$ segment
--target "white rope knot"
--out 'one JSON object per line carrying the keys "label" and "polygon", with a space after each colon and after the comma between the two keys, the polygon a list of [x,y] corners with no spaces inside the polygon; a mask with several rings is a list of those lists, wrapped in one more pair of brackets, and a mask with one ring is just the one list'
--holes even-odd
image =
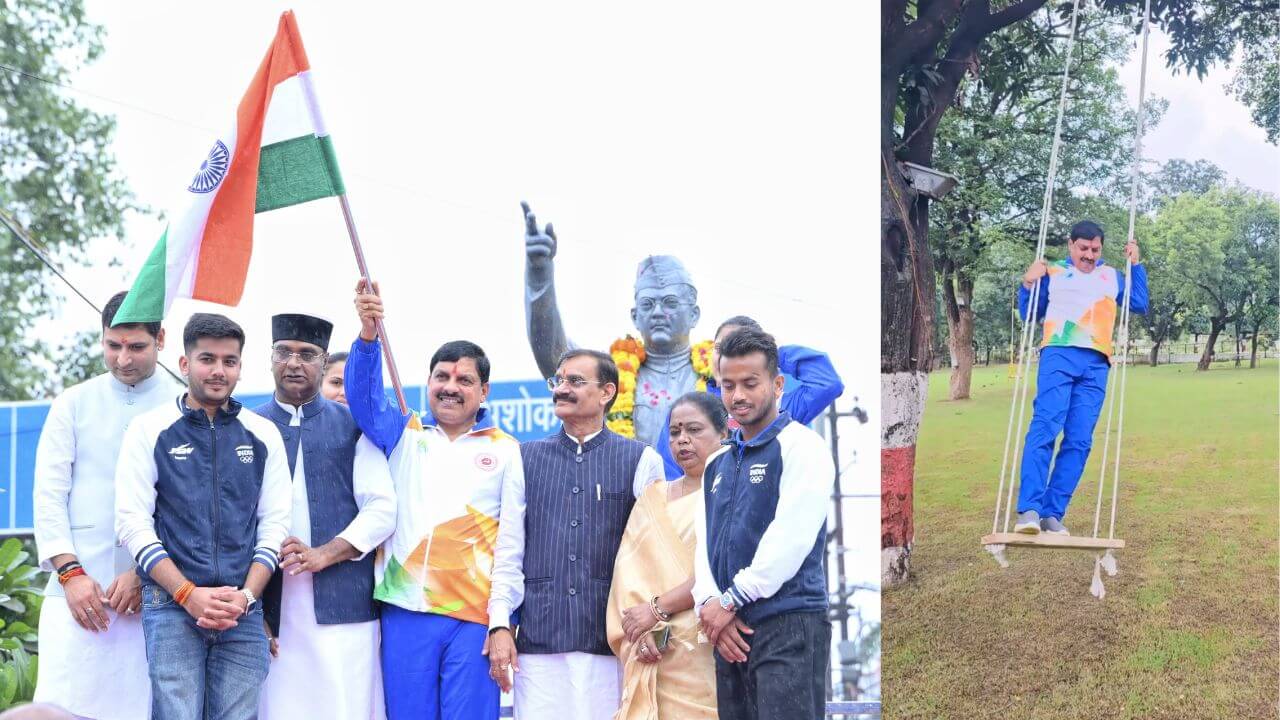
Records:
{"label": "white rope knot", "polygon": [[1090,589],[1091,595],[1100,600],[1105,599],[1106,590],[1102,580],[1100,571],[1102,563],[1100,555],[1095,561],[1094,569]]}
{"label": "white rope knot", "polygon": [[1099,563],[1108,576],[1113,577],[1118,574],[1117,560],[1112,549],[1107,549]]}
{"label": "white rope knot", "polygon": [[1007,569],[1010,565],[1005,554],[1006,545],[1002,544],[992,544],[990,545],[985,545],[984,549],[992,555],[994,559],[1002,569]]}

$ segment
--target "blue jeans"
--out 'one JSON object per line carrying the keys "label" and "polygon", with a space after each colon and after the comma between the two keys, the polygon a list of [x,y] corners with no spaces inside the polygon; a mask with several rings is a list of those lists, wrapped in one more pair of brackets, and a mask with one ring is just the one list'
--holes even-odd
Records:
{"label": "blue jeans", "polygon": [[[1103,404],[1110,365],[1106,356],[1094,350],[1072,347],[1048,347],[1041,352],[1032,420],[1027,434],[1022,462],[1018,512],[1034,510],[1042,517],[1063,518],[1070,500],[1078,484],[1091,449],[1094,431]],[[1060,433],[1063,439],[1054,458],[1054,446]],[[1053,467],[1051,476],[1049,472],[1051,458]]]}
{"label": "blue jeans", "polygon": [[382,642],[381,655],[387,715],[389,720],[491,720],[499,717],[500,690],[489,674],[489,659],[481,654],[488,630],[485,625],[436,614],[410,611],[391,604],[384,604],[381,617]]}
{"label": "blue jeans", "polygon": [[269,669],[269,642],[265,633],[260,605],[239,619],[236,626],[225,631],[213,631],[198,627],[195,620],[160,586],[148,583],[143,586],[142,616],[152,693],[152,720],[254,720],[257,715],[260,689]]}

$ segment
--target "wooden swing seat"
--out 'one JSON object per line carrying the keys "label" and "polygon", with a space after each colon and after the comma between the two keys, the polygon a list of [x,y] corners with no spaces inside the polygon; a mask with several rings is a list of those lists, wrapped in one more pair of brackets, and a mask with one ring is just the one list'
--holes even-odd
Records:
{"label": "wooden swing seat", "polygon": [[994,533],[983,536],[981,545],[1002,545],[1039,548],[1090,550],[1120,549],[1125,547],[1125,541],[1121,539],[1096,538],[1085,536],[1074,536],[1043,533],[1038,534],[1014,533]]}

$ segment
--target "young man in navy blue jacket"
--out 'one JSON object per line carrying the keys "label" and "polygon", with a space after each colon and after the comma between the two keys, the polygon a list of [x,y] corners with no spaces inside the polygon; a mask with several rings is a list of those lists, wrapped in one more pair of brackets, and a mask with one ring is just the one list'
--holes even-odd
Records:
{"label": "young man in navy blue jacket", "polygon": [[116,472],[116,529],[120,542],[133,554],[142,582],[142,617],[152,690],[153,720],[250,720],[256,717],[261,685],[268,672],[268,643],[258,598],[278,565],[278,552],[289,530],[291,507],[291,477],[281,436],[274,424],[244,408],[231,397],[239,377],[245,335],[238,325],[222,315],[197,313],[187,322],[183,337],[185,353],[178,366],[189,383],[186,392],[171,402],[134,418],[126,431]]}
{"label": "young man in navy blue jacket", "polygon": [[784,380],[778,369],[778,349],[772,335],[744,326],[720,343],[718,360],[723,403],[740,426],[723,449],[708,461],[704,475],[705,514],[698,514],[693,597],[704,633],[715,644],[718,711],[722,720],[823,718],[830,639],[826,577],[822,562],[825,543],[825,525],[834,479],[834,465],[822,437],[777,408]]}

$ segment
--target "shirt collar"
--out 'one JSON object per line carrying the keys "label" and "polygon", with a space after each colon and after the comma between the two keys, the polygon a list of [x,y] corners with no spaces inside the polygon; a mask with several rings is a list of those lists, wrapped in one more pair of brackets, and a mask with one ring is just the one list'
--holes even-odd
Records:
{"label": "shirt collar", "polygon": [[127,384],[122,382],[109,372],[107,373],[111,386],[117,391],[123,393],[144,393],[157,386],[160,381],[160,368],[157,366],[150,376],[132,385]]}
{"label": "shirt collar", "polygon": [[315,397],[299,406],[296,407],[290,404],[280,400],[273,394],[272,398],[275,404],[285,411],[292,418],[310,418],[316,416],[323,408],[325,401],[321,393],[317,393]]}

